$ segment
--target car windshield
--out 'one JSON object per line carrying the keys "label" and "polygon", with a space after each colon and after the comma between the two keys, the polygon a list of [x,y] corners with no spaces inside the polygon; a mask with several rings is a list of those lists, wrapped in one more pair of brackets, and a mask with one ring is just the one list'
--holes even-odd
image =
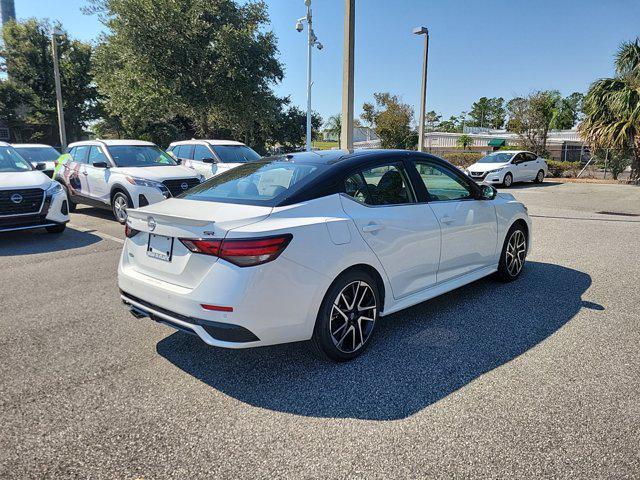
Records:
{"label": "car windshield", "polygon": [[480,159],[477,163],[507,163],[510,161],[514,154],[510,152],[494,152]]}
{"label": "car windshield", "polygon": [[320,166],[277,161],[262,161],[247,163],[222,173],[180,195],[180,198],[204,201],[247,204],[252,205],[275,206],[280,199],[284,198],[294,185],[297,187],[315,177],[320,170]]}
{"label": "car windshield", "polygon": [[19,154],[27,160],[34,163],[45,162],[52,162],[56,160],[60,156],[59,152],[52,147],[48,146],[41,147],[15,147]]}
{"label": "car windshield", "polygon": [[33,170],[31,164],[18,154],[14,148],[9,146],[0,146],[0,172],[20,172]]}
{"label": "car windshield", "polygon": [[114,146],[108,146],[108,150],[112,157],[115,163],[119,167],[150,167],[157,166],[178,165],[173,158],[156,146],[146,145],[118,145]]}
{"label": "car windshield", "polygon": [[223,163],[244,163],[261,159],[260,155],[250,148],[243,145],[232,145],[230,146],[212,146],[213,149]]}

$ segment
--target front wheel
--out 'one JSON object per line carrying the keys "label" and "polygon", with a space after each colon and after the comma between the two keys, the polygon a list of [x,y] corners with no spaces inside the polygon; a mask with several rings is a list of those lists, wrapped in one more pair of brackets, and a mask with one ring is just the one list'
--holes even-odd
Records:
{"label": "front wheel", "polygon": [[543,182],[545,175],[543,170],[540,170],[537,174],[535,179],[534,182],[535,183],[539,184]]}
{"label": "front wheel", "polygon": [[334,282],[326,294],[319,311],[312,339],[317,351],[324,357],[336,361],[349,361],[362,353],[368,344],[375,329],[380,309],[380,296],[376,282],[370,275],[363,271],[351,271],[339,277]]}
{"label": "front wheel", "polygon": [[513,183],[513,177],[511,173],[506,173],[503,180],[503,185],[505,188],[509,188]]}
{"label": "front wheel", "polygon": [[125,224],[127,219],[127,209],[132,207],[129,200],[127,195],[122,192],[116,192],[113,197],[112,202],[112,208],[114,216],[119,223]]}
{"label": "front wheel", "polygon": [[502,281],[507,282],[515,280],[521,273],[523,269],[527,252],[527,236],[521,224],[515,224],[509,231],[506,236],[505,242],[502,250],[498,268],[498,276]]}

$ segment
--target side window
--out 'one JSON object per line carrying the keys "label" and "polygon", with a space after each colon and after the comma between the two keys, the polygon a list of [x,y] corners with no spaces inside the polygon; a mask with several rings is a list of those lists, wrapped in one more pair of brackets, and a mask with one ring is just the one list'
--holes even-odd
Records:
{"label": "side window", "polygon": [[108,159],[103,151],[102,146],[92,146],[89,153],[88,164],[92,165],[97,162],[105,162],[108,166],[109,162]]}
{"label": "side window", "polygon": [[525,158],[525,161],[534,161],[537,159],[537,155],[532,153],[526,153],[524,154]]}
{"label": "side window", "polygon": [[435,164],[424,162],[416,162],[415,166],[428,191],[429,195],[431,201],[442,201],[461,200],[473,198],[473,192],[469,186],[453,172],[444,167]]}
{"label": "side window", "polygon": [[361,203],[369,205],[392,205],[412,203],[416,201],[406,175],[403,169],[396,165],[389,165],[379,166],[356,173],[347,178],[345,182],[345,193]]}
{"label": "side window", "polygon": [[175,153],[176,157],[180,159],[190,160],[193,159],[193,145],[179,145],[174,152],[178,151],[177,152],[179,153]]}
{"label": "side window", "polygon": [[75,162],[80,163],[86,163],[86,160],[88,152],[90,147],[88,146],[77,146],[72,149],[71,154],[72,157]]}
{"label": "side window", "polygon": [[210,158],[214,158],[214,156],[211,152],[206,146],[202,145],[196,145],[194,150],[193,159],[196,160],[201,161],[204,159]]}
{"label": "side window", "polygon": [[522,153],[518,153],[514,158],[513,157],[512,164],[519,164],[523,162],[524,161],[526,161],[524,155],[526,154]]}

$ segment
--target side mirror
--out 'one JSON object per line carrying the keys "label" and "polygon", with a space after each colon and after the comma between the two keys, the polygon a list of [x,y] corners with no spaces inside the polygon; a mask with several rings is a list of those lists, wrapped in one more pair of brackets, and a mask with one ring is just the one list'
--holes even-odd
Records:
{"label": "side mirror", "polygon": [[105,169],[108,168],[108,164],[106,162],[100,161],[98,162],[96,162],[92,163],[92,166],[96,168],[101,168]]}
{"label": "side mirror", "polygon": [[481,199],[486,200],[492,200],[496,197],[497,193],[497,191],[493,186],[489,185],[482,185],[481,188]]}
{"label": "side mirror", "polygon": [[46,164],[44,163],[38,163],[35,165],[35,169],[39,171],[44,171],[46,168]]}
{"label": "side mirror", "polygon": [[201,161],[204,163],[211,164],[216,163],[215,159],[211,158],[203,158]]}

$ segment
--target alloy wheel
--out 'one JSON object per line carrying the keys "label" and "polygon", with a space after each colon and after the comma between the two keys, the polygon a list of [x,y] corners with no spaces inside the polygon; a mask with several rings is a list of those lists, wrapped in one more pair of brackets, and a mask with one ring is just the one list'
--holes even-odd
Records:
{"label": "alloy wheel", "polygon": [[330,315],[329,326],[331,338],[336,348],[344,353],[352,353],[357,351],[365,345],[374,328],[377,311],[377,304],[376,297],[371,286],[364,281],[354,281],[345,286],[334,300]]}
{"label": "alloy wheel", "polygon": [[505,187],[510,187],[513,182],[513,179],[511,175],[509,174],[508,174],[504,177],[504,181],[503,182]]}
{"label": "alloy wheel", "polygon": [[508,273],[513,277],[516,277],[520,272],[524,264],[526,253],[526,239],[522,230],[515,230],[509,239],[505,255],[506,255],[506,265]]}
{"label": "alloy wheel", "polygon": [[127,218],[127,199],[122,195],[116,195],[113,202],[113,206],[114,214],[116,218],[120,223],[124,223]]}
{"label": "alloy wheel", "polygon": [[543,171],[539,171],[537,177],[537,181],[538,183],[542,183],[544,179],[544,173]]}

